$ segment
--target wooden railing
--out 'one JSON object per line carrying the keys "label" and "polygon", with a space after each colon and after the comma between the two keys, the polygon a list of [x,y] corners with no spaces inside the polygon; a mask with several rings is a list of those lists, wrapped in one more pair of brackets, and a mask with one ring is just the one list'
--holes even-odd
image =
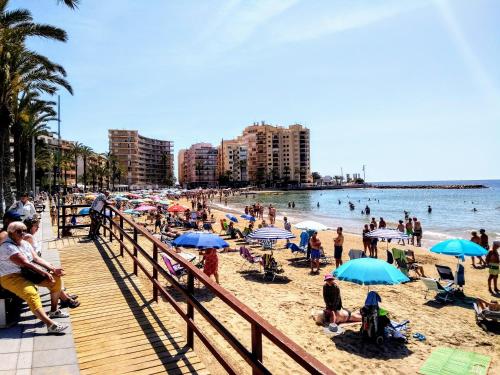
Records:
{"label": "wooden railing", "polygon": [[[263,336],[280,349],[294,362],[311,374],[333,374],[335,373],[308,353],[251,309],[240,301],[231,293],[213,281],[197,268],[150,234],[147,230],[126,217],[114,207],[108,206],[114,214],[114,220],[109,217],[103,216],[104,237],[109,237],[109,241],[117,240],[120,246],[120,255],[128,254],[132,258],[134,275],[138,275],[139,268],[152,283],[154,300],[158,302],[158,297],[162,296],[175,310],[186,323],[187,329],[187,344],[190,348],[194,348],[194,334],[200,340],[229,374],[238,374],[237,370],[233,366],[228,358],[215,347],[207,334],[195,320],[195,311],[210,324],[252,369],[252,374],[271,374],[270,370],[266,367],[263,361],[263,347],[262,342]],[[195,298],[194,280],[201,283],[234,312],[247,321],[251,327],[251,348],[249,349],[239,340],[204,306]],[[162,251],[184,267],[187,272],[187,281],[186,285],[181,284],[166,271],[158,262],[159,254]],[[160,280],[160,276],[165,279],[185,298],[187,305],[186,312]],[[149,253],[138,242],[139,235],[153,247]],[[147,266],[139,259],[139,255],[149,263],[150,272]]]}
{"label": "wooden railing", "polygon": [[[83,224],[71,225],[67,224],[67,218],[75,216],[76,217],[81,217],[90,216],[87,214],[79,214],[78,212],[74,214],[72,213],[72,209],[76,209],[78,211],[83,208],[89,208],[90,204],[67,205],[63,204],[58,207],[58,218],[57,222],[58,232],[58,239],[65,231],[65,229],[69,229],[82,228],[90,227],[90,224]],[[71,211],[68,213],[68,209]]]}

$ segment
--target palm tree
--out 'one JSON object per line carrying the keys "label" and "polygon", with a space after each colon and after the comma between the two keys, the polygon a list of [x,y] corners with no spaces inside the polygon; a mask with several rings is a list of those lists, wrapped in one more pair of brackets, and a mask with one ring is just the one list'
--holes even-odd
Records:
{"label": "palm tree", "polygon": [[[65,31],[52,26],[35,23],[29,11],[24,9],[7,10],[8,0],[0,0],[0,155],[0,177],[2,192],[2,197],[6,205],[10,205],[13,200],[11,185],[11,159],[10,144],[11,128],[14,118],[14,113],[23,92],[39,92],[54,94],[59,87],[65,87],[71,92],[71,88],[64,78],[66,74],[62,66],[52,63],[49,59],[26,48],[25,42],[32,37],[40,37],[64,42],[67,38]],[[0,214],[3,209],[0,204]]]}
{"label": "palm tree", "polygon": [[80,0],[57,0],[58,3],[63,3],[70,8],[73,9],[77,8],[78,4],[79,4]]}
{"label": "palm tree", "polygon": [[91,156],[92,156],[93,152],[92,148],[89,147],[84,145],[81,149],[80,154],[83,158],[83,177],[84,191],[86,191],[87,185],[87,162]]}
{"label": "palm tree", "polygon": [[74,158],[75,181],[75,188],[77,188],[78,172],[78,159],[80,155],[81,157],[81,151],[84,145],[82,143],[78,142],[73,142],[71,146],[69,154]]}

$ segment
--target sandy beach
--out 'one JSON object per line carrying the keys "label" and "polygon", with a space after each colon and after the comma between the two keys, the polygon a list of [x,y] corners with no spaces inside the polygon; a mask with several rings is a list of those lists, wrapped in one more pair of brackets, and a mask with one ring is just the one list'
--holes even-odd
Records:
{"label": "sandy beach", "polygon": [[[475,315],[471,305],[461,303],[441,305],[432,302],[433,293],[424,298],[426,287],[418,280],[401,285],[371,287],[382,296],[382,306],[389,311],[391,319],[397,321],[410,320],[409,341],[405,344],[388,341],[379,347],[374,344],[362,342],[359,332],[360,324],[344,325],[345,333],[334,337],[325,334],[322,327],[315,324],[310,315],[312,309],[323,309],[322,293],[323,275],[335,269],[333,264],[323,266],[320,275],[310,275],[308,263],[297,264],[296,259],[281,241],[273,253],[285,270],[286,280],[265,281],[258,272],[245,270],[244,263],[238,252],[219,253],[219,271],[221,285],[304,348],[308,352],[340,374],[401,374],[416,373],[435,348],[442,347],[458,348],[491,356],[490,374],[500,372],[500,336],[483,331],[475,322]],[[200,289],[199,295],[205,306],[244,343],[250,344],[250,327],[245,321],[231,312],[225,304],[214,298],[205,289]],[[480,297],[487,300],[492,299],[487,290],[487,270],[473,268],[468,258],[465,267],[465,294],[470,297]],[[264,340],[264,361],[276,374],[292,374],[301,373],[300,369],[294,367],[283,353]],[[434,264],[449,265],[454,271],[456,267],[455,258],[433,254],[424,248],[405,246],[414,250],[418,262],[422,264],[427,276],[438,278]],[[350,310],[357,310],[363,305],[367,292],[367,287],[340,281],[343,305]],[[348,249],[362,249],[361,236],[346,233],[344,245],[344,261],[348,260]],[[213,373],[220,373],[221,369],[208,352],[198,342],[196,350]],[[334,231],[319,232],[319,237],[328,255],[333,255]],[[214,330],[213,338],[222,351],[232,351]],[[227,212],[211,209],[217,221],[214,227],[216,233],[220,231],[219,221]],[[234,354],[234,365],[244,373],[248,373],[248,366]],[[183,324],[166,302],[165,310],[171,312],[172,319],[182,328]],[[386,259],[385,243],[379,243],[379,258]],[[426,336],[426,340],[421,342],[411,337],[416,331]],[[238,249],[243,243],[229,240],[232,249]],[[235,226],[242,230],[246,222],[242,220]],[[253,247],[252,251],[263,254],[259,247]],[[190,207],[190,203],[184,200],[181,204]],[[294,234],[298,236],[301,232],[293,228]],[[284,226],[278,220],[276,226]]]}

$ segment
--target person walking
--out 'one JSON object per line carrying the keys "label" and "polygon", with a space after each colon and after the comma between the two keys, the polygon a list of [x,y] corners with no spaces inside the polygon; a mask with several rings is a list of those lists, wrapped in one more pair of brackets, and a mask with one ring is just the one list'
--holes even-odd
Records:
{"label": "person walking", "polygon": [[[498,251],[500,247],[500,241],[494,241],[491,249],[486,256],[486,265],[489,267],[488,285],[489,292],[492,294],[500,292],[498,288],[498,277],[499,273],[500,257]],[[492,288],[493,283],[494,292]]]}

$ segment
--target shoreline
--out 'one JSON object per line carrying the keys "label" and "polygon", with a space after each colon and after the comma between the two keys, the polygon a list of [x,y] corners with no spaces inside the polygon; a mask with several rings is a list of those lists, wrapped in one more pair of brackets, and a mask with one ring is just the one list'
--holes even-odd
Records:
{"label": "shoreline", "polygon": [[415,185],[390,185],[368,184],[353,184],[349,185],[333,185],[311,186],[298,187],[278,188],[258,190],[250,190],[244,194],[261,194],[278,193],[292,191],[307,191],[330,190],[368,189],[392,189],[415,190],[464,190],[485,189],[489,189],[489,187],[483,184],[461,184],[427,185],[423,184]]}

